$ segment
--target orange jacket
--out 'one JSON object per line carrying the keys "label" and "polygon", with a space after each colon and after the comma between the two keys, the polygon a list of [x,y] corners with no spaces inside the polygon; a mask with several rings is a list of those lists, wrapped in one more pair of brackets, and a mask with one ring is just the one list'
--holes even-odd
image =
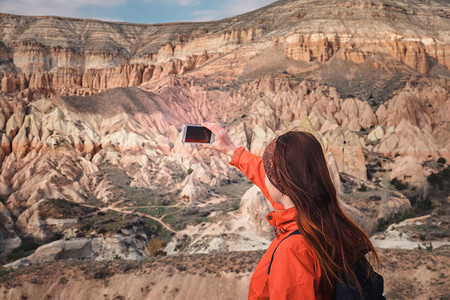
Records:
{"label": "orange jacket", "polygon": [[283,205],[275,202],[270,195],[265,184],[265,172],[263,167],[263,163],[261,158],[239,147],[235,151],[230,164],[236,167],[244,173],[253,183],[259,187],[265,196],[276,210],[267,215],[266,218],[274,228],[277,235],[256,267],[251,279],[248,299],[269,299],[273,300],[284,299],[323,299],[318,290],[319,282],[321,274],[319,263],[314,253],[303,237],[299,234],[293,235],[283,241],[282,240],[298,228],[296,221],[296,211],[295,207],[284,209]]}

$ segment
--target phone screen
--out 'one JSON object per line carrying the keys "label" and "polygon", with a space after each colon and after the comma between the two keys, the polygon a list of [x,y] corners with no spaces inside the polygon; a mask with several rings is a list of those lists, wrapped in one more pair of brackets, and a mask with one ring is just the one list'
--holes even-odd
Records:
{"label": "phone screen", "polygon": [[210,143],[211,141],[212,132],[208,129],[204,127],[200,126],[193,126],[187,125],[186,128],[186,132],[184,142],[191,143]]}

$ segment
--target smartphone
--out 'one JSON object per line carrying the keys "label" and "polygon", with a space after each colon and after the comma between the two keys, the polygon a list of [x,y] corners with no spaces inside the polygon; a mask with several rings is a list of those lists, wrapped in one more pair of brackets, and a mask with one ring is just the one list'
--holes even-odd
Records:
{"label": "smartphone", "polygon": [[208,129],[207,128],[200,125],[185,125],[183,131],[182,143],[213,143],[214,141],[214,134]]}

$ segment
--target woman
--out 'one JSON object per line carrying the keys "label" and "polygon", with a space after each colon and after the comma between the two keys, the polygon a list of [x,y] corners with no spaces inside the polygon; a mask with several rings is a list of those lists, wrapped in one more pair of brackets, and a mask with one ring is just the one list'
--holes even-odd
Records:
{"label": "woman", "polygon": [[225,130],[215,123],[201,124],[210,129],[216,136],[214,144],[201,146],[222,152],[232,157],[230,164],[242,171],[252,182],[258,186],[276,210],[266,216],[268,222],[274,227],[276,237],[258,264],[251,279],[248,299],[330,299],[336,296],[335,286],[342,282],[341,278],[360,292],[365,293],[356,275],[356,265],[362,266],[366,277],[372,270],[364,255],[369,252],[379,261],[374,247],[365,233],[344,214],[339,205],[337,197],[320,144],[310,133],[292,131],[275,138],[266,148],[262,159],[240,147],[236,148]]}

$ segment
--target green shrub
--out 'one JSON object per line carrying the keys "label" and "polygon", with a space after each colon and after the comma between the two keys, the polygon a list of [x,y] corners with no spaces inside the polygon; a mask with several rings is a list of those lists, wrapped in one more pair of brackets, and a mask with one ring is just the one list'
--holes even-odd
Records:
{"label": "green shrub", "polygon": [[438,185],[440,190],[444,189],[445,184],[443,183],[450,180],[450,167],[446,167],[438,172],[439,173],[433,173],[428,176],[427,181],[430,182],[431,185]]}
{"label": "green shrub", "polygon": [[437,175],[439,174],[433,173],[428,176],[427,181],[431,183],[433,185],[439,184],[442,180],[441,180],[440,176]]}
{"label": "green shrub", "polygon": [[164,246],[162,241],[160,239],[156,238],[153,238],[147,246],[147,248],[151,254],[153,256],[162,255],[166,255],[166,252],[162,251],[164,250]]}
{"label": "green shrub", "polygon": [[414,207],[418,201],[418,199],[417,195],[414,195],[410,197],[409,200],[412,207]]}
{"label": "green shrub", "polygon": [[361,184],[359,188],[358,187],[357,191],[362,192],[366,192],[367,190],[367,188],[364,183],[362,184]]}
{"label": "green shrub", "polygon": [[446,159],[442,157],[441,157],[436,161],[441,164],[445,164],[446,163]]}
{"label": "green shrub", "polygon": [[375,230],[378,232],[379,232],[383,231],[387,229],[390,223],[385,217],[377,219],[377,222]]}
{"label": "green shrub", "polygon": [[408,219],[416,217],[416,212],[413,210],[409,210],[411,211],[406,211],[399,219],[397,222],[400,222],[405,220]]}
{"label": "green shrub", "polygon": [[429,196],[428,196],[424,198],[426,199],[420,200],[419,199],[416,203],[416,207],[419,209],[424,210],[428,210],[432,208],[432,202]]}
{"label": "green shrub", "polygon": [[8,268],[0,267],[0,278],[3,277],[9,278],[7,277],[9,274],[10,273],[14,270],[12,268]]}
{"label": "green shrub", "polygon": [[18,247],[14,248],[11,252],[7,257],[8,262],[9,261],[13,261],[30,255],[39,247],[39,244],[34,241],[27,241]]}
{"label": "green shrub", "polygon": [[399,180],[396,178],[395,178],[391,180],[391,184],[395,187],[395,189],[399,191],[407,189],[409,187],[408,183],[404,183],[400,180]]}

